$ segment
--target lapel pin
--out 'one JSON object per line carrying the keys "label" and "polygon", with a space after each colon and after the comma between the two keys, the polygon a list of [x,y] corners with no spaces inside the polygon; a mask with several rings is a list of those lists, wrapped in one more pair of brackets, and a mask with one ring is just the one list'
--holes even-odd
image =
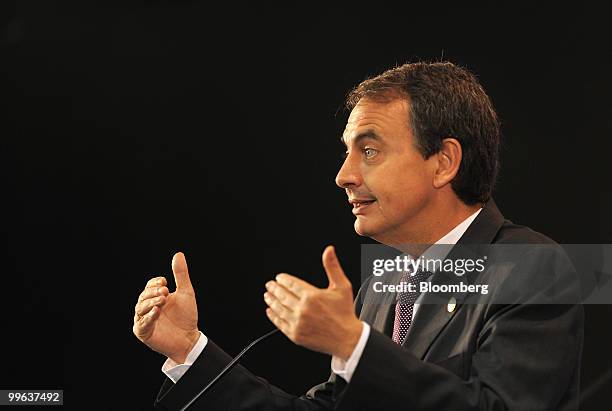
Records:
{"label": "lapel pin", "polygon": [[457,303],[456,299],[453,297],[451,297],[448,303],[447,307],[447,311],[450,313],[451,313],[455,310]]}

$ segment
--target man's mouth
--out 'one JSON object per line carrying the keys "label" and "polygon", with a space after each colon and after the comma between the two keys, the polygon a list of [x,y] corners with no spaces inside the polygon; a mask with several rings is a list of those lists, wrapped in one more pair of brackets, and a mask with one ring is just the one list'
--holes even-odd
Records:
{"label": "man's mouth", "polygon": [[353,214],[357,215],[358,214],[362,214],[369,206],[375,202],[377,201],[373,199],[352,199],[354,200],[350,200],[350,202],[353,206]]}

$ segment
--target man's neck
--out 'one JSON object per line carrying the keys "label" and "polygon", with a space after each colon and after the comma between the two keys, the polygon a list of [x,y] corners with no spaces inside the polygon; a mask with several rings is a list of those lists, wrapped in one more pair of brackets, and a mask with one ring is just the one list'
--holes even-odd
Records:
{"label": "man's neck", "polygon": [[[482,207],[483,204],[468,205],[457,199],[457,201],[442,202],[438,202],[429,206],[416,218],[408,224],[408,229],[403,232],[394,233],[391,238],[381,242],[404,252],[408,252],[412,254],[420,255],[428,245],[434,244]],[[421,251],[419,247],[423,248]]]}

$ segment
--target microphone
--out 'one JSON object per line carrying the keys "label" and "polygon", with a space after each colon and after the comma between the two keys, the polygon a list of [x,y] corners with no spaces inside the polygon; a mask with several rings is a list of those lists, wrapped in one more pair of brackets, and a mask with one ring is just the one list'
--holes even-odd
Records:
{"label": "microphone", "polygon": [[238,361],[247,351],[260,342],[270,337],[275,334],[280,330],[275,329],[258,338],[252,342],[245,348],[224,367],[222,371],[184,406],[179,411],[185,411],[196,401],[204,394],[209,390],[227,373],[238,363]]}

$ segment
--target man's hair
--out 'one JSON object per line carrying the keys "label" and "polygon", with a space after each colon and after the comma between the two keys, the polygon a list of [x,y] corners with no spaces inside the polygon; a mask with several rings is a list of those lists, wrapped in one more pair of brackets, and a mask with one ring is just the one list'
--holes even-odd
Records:
{"label": "man's hair", "polygon": [[362,98],[380,102],[387,102],[399,98],[405,99],[409,102],[410,112],[408,120],[416,139],[417,147],[425,159],[440,151],[443,139],[451,137],[455,138],[460,142],[462,149],[462,160],[457,174],[450,184],[458,198],[468,205],[485,202],[490,198],[495,182],[499,166],[500,127],[496,113],[488,96],[474,75],[467,70],[449,62],[441,62],[431,63],[419,62],[404,65],[388,70],[378,76],[365,80],[352,90],[347,97],[346,106],[351,111]]}

